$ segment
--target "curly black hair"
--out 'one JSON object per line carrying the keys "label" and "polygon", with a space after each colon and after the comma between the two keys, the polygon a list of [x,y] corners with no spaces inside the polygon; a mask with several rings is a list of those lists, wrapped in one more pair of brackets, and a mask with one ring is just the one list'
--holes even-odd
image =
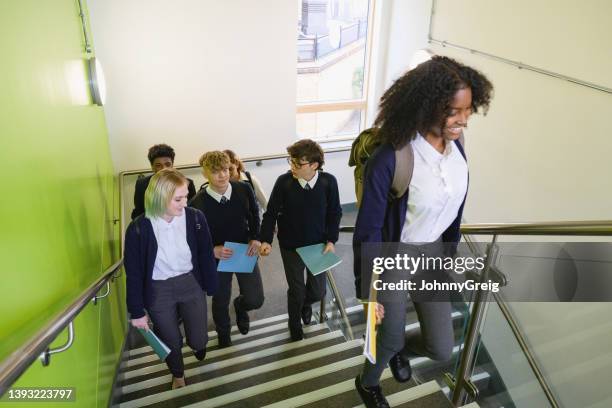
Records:
{"label": "curly black hair", "polygon": [[174,149],[170,146],[166,144],[157,144],[149,148],[148,154],[148,158],[152,166],[153,162],[156,158],[163,157],[169,157],[174,163],[175,154]]}
{"label": "curly black hair", "polygon": [[455,60],[444,56],[435,56],[430,60],[424,62],[397,79],[381,98],[380,111],[373,125],[381,130],[377,133],[383,142],[392,144],[395,149],[400,148],[416,137],[416,132],[425,133],[435,127],[443,127],[445,120],[450,114],[450,105],[457,91],[464,88],[470,88],[472,93],[472,112],[476,114],[481,106],[485,115],[492,97],[493,86],[482,73]]}

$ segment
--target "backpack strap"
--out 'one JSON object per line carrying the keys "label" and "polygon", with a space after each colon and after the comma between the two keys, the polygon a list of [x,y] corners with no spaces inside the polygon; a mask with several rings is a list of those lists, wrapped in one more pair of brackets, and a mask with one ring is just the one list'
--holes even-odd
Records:
{"label": "backpack strap", "polygon": [[[402,197],[406,192],[410,184],[413,173],[414,165],[414,154],[411,143],[407,142],[401,149],[395,151],[395,166],[391,190],[389,194],[389,200]],[[465,144],[463,133],[457,141],[461,148],[463,149]]]}
{"label": "backpack strap", "polygon": [[253,189],[254,192],[255,190],[253,182],[252,177],[249,171],[246,171],[244,172],[247,178],[248,182],[248,184],[250,184]]}
{"label": "backpack strap", "polygon": [[407,142],[401,149],[395,151],[395,167],[391,189],[389,195],[389,199],[399,198],[403,196],[407,191],[412,177],[414,165],[414,155],[411,143]]}

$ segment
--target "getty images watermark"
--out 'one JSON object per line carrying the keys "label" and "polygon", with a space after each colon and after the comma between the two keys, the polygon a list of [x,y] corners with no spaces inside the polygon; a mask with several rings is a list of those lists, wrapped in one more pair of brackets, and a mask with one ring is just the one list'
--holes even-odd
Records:
{"label": "getty images watermark", "polygon": [[420,280],[404,279],[385,281],[380,277],[386,272],[391,271],[412,275],[432,271],[454,272],[462,276],[467,271],[482,271],[485,266],[485,257],[456,257],[428,256],[423,253],[417,256],[413,256],[406,254],[398,254],[386,257],[373,257],[372,262],[372,272],[379,277],[372,280],[372,287],[378,291],[406,291],[454,291],[458,292],[478,290],[489,290],[495,293],[499,292],[499,283],[491,281],[483,282],[477,282],[471,278],[463,281],[444,281],[435,279],[424,279]]}
{"label": "getty images watermark", "polygon": [[[491,259],[491,269],[486,271],[488,261],[484,256],[486,249],[485,243],[467,244],[436,243],[424,244],[385,243],[359,243],[356,254],[359,269],[357,277],[361,294],[376,293],[378,299],[394,300],[406,295],[418,301],[446,301],[450,298],[455,300],[480,290],[502,295],[505,301],[516,302],[612,302],[612,242],[497,242],[496,256]],[[489,302],[495,297],[487,297]]]}

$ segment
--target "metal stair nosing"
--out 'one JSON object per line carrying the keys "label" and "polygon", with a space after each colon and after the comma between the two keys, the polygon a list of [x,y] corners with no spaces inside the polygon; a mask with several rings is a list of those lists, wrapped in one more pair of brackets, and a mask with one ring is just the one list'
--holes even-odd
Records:
{"label": "metal stair nosing", "polygon": [[[120,408],[133,408],[140,407],[168,400],[176,397],[190,394],[237,381],[263,373],[284,368],[331,355],[343,351],[361,347],[361,342],[357,340],[353,340],[355,341],[340,343],[336,345],[300,355],[262,365],[245,370],[193,384],[187,386],[176,390],[171,390],[134,400],[128,401],[119,405]],[[170,381],[170,376],[168,376],[167,383]]]}
{"label": "metal stair nosing", "polygon": [[[207,353],[207,357],[211,358],[229,354],[237,351],[241,351],[245,350],[277,341],[289,340],[290,336],[288,332],[284,332],[276,335],[263,338],[221,349],[217,349]],[[167,366],[163,363],[156,364],[136,369],[126,371],[119,374],[118,381],[124,381],[133,378],[166,370]],[[327,329],[326,324],[318,324],[305,327],[304,329],[304,333],[310,333]],[[190,356],[184,359],[184,365],[197,362],[196,356]]]}
{"label": "metal stair nosing", "polygon": [[[275,316],[258,320],[251,322],[250,327],[251,329],[271,323],[277,322],[288,319],[288,314],[284,314]],[[150,346],[146,345],[141,347],[136,348],[125,351],[122,355],[125,361],[141,354],[148,354],[153,353]],[[217,345],[216,331],[209,331],[208,334],[209,341],[207,346]],[[233,326],[231,330],[231,334],[238,334],[239,332],[237,327]],[[186,348],[182,351],[184,352]]]}
{"label": "metal stair nosing", "polygon": [[[160,358],[153,352],[152,352],[145,355],[131,358],[123,363],[122,366],[123,371],[129,370],[132,367],[154,361],[158,360]],[[252,330],[246,335],[240,335],[239,340],[247,339],[270,332],[286,330],[286,323],[280,323],[280,324],[264,327],[260,329]],[[216,338],[211,340],[207,343],[207,350],[212,347],[218,345],[218,341]],[[183,355],[190,353],[192,349],[188,346],[184,346],[181,350]],[[152,348],[148,347],[149,351]]]}

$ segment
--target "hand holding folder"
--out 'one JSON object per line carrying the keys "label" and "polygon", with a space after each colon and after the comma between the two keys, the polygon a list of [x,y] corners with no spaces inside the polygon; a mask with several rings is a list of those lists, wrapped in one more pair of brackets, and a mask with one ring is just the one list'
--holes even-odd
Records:
{"label": "hand holding folder", "polygon": [[257,255],[249,256],[248,251],[249,245],[247,244],[231,242],[224,242],[224,247],[229,248],[234,252],[231,257],[227,259],[220,259],[217,270],[220,272],[226,272],[249,273],[253,272],[257,259]]}
{"label": "hand holding folder", "polygon": [[321,243],[302,247],[296,249],[297,252],[310,272],[315,276],[336,266],[342,262],[342,259],[332,252],[323,253],[325,245]]}

